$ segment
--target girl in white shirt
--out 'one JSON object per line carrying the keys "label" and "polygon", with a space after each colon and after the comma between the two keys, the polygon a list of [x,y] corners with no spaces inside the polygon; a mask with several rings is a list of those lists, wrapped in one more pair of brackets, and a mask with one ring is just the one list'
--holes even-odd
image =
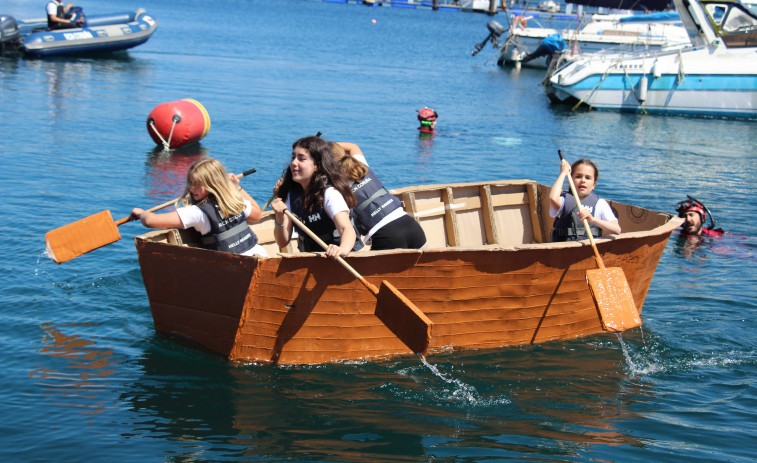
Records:
{"label": "girl in white shirt", "polygon": [[247,223],[259,222],[261,215],[261,210],[257,203],[239,184],[239,178],[234,174],[228,174],[221,163],[212,157],[196,161],[187,172],[187,185],[180,201],[185,206],[168,213],[151,213],[138,208],[132,209],[131,218],[140,220],[143,225],[152,228],[195,228],[202,236],[202,243],[205,248],[238,254],[268,257],[267,252],[258,242],[258,238]]}
{"label": "girl in white shirt", "polygon": [[[593,192],[596,186],[599,174],[596,166],[590,159],[580,159],[571,166],[567,161],[562,160],[560,173],[549,193],[550,205],[550,216],[556,218],[553,227],[552,241],[568,241],[589,239],[583,224],[584,218],[589,222],[593,237],[597,238],[604,234],[620,234],[621,230],[618,220],[606,200],[600,198]],[[563,185],[567,175],[571,175],[576,191],[583,207],[578,211],[576,200],[571,193],[563,191]]]}
{"label": "girl in white shirt", "polygon": [[[273,234],[280,248],[284,248],[292,238],[294,223],[283,213],[287,208],[327,244],[326,257],[347,256],[350,252],[360,250],[363,245],[349,216],[350,210],[355,204],[355,198],[348,183],[335,159],[328,142],[317,136],[300,138],[294,143],[290,165],[276,190],[277,198],[272,201],[271,206],[275,213],[276,226]],[[307,252],[321,251],[322,247],[301,230],[298,234],[298,246],[300,251]]]}

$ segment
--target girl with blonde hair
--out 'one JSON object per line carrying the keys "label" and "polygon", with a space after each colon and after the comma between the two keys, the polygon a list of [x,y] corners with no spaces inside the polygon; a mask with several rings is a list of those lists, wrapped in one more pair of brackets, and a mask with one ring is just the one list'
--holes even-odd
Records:
{"label": "girl with blonde hair", "polygon": [[202,243],[204,248],[237,254],[267,257],[267,253],[262,246],[258,244],[258,239],[248,224],[260,221],[262,212],[255,200],[239,185],[239,176],[227,173],[221,162],[213,158],[205,158],[195,162],[188,171],[186,188],[179,202],[184,206],[167,213],[151,213],[138,208],[133,209],[131,215],[133,219],[138,219],[148,228],[195,228],[202,236]]}

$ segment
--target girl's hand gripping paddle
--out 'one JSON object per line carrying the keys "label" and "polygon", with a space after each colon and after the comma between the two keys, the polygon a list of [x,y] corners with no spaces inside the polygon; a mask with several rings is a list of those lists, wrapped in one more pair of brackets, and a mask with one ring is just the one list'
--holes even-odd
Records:
{"label": "girl's hand gripping paddle", "polygon": [[[622,269],[618,267],[606,268],[599,253],[593,236],[590,230],[588,220],[583,219],[583,223],[593,249],[598,269],[587,270],[586,275],[589,288],[596,303],[603,328],[608,331],[621,332],[641,325],[641,320],[630,287]],[[572,175],[568,175],[569,186],[579,209],[581,208],[581,203],[572,179]],[[564,159],[560,149],[558,151],[561,161]],[[571,213],[573,211],[563,211]]]}

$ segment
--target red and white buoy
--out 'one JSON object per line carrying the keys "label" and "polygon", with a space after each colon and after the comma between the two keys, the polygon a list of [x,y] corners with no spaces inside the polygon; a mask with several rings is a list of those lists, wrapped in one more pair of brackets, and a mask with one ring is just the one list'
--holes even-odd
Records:
{"label": "red and white buoy", "polygon": [[148,132],[157,145],[161,146],[165,149],[175,148],[199,141],[208,133],[211,124],[209,115],[203,105],[194,99],[184,99],[160,104],[151,111],[147,119],[147,128]]}

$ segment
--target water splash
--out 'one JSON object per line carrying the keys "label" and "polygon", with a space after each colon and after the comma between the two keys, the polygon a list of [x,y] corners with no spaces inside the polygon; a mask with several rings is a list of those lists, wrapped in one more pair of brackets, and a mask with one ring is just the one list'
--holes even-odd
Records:
{"label": "water splash", "polygon": [[657,373],[666,369],[665,361],[658,358],[653,350],[649,349],[643,338],[643,331],[642,334],[642,352],[634,356],[628,346],[624,341],[622,337],[622,333],[618,332],[616,335],[620,344],[629,372],[634,375],[645,375]]}
{"label": "water splash", "polygon": [[40,262],[41,262],[43,258],[51,258],[46,249],[45,251],[39,254],[38,255],[35,268],[34,269],[34,273],[35,277],[39,276],[40,266]]}
{"label": "water splash", "polygon": [[435,365],[430,364],[422,354],[417,354],[423,365],[427,367],[433,374],[447,383],[455,387],[455,389],[451,396],[464,402],[471,404],[476,404],[480,401],[480,397],[475,388],[455,378],[450,378],[441,373]]}
{"label": "water splash", "polygon": [[632,371],[636,371],[638,366],[634,363],[627,346],[623,340],[621,332],[616,332],[616,335],[621,346],[622,351],[626,361],[628,363],[629,367]]}

